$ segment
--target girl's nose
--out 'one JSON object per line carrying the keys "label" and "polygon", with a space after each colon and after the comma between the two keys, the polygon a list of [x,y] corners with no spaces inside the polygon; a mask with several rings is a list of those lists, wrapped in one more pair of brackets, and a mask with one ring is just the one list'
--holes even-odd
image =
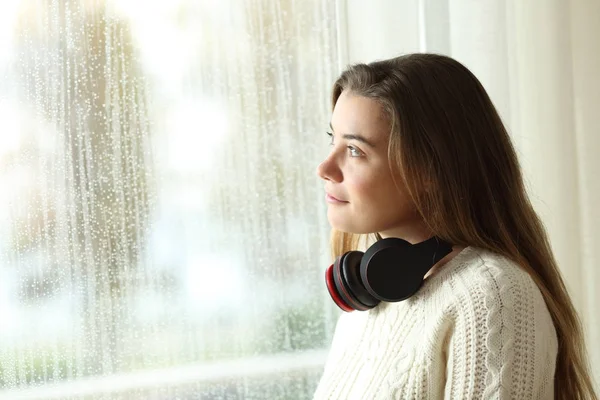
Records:
{"label": "girl's nose", "polygon": [[333,158],[332,154],[326,158],[323,162],[319,164],[316,171],[318,176],[324,180],[336,182],[342,182],[342,175],[341,170]]}

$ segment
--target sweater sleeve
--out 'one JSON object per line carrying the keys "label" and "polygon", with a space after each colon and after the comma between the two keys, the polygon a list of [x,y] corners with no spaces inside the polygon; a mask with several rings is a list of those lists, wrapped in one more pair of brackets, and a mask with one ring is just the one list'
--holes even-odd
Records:
{"label": "sweater sleeve", "polygon": [[540,291],[527,273],[515,265],[505,261],[482,264],[474,278],[456,277],[452,282],[456,300],[451,311],[454,323],[446,342],[446,379],[444,393],[445,399],[519,399],[528,400],[553,399],[554,374],[557,351],[557,341],[554,326]]}

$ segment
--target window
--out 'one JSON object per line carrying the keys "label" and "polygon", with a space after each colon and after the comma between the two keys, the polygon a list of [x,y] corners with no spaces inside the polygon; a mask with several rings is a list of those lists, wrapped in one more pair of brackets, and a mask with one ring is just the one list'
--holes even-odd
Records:
{"label": "window", "polygon": [[337,314],[324,288],[323,275],[328,259],[329,229],[315,167],[328,150],[325,130],[328,119],[330,88],[336,73],[335,3],[327,0],[295,1],[176,0],[150,2],[139,0],[25,0],[0,2],[0,244],[0,398],[43,399],[198,399],[309,399],[318,381]]}

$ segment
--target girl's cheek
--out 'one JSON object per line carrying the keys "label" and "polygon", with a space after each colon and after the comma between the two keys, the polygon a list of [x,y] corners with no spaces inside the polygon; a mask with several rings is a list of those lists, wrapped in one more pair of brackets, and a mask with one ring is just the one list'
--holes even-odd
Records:
{"label": "girl's cheek", "polygon": [[351,182],[348,182],[348,189],[352,190],[355,193],[365,197],[368,197],[374,193],[378,185],[373,185],[373,181],[365,177],[358,177]]}

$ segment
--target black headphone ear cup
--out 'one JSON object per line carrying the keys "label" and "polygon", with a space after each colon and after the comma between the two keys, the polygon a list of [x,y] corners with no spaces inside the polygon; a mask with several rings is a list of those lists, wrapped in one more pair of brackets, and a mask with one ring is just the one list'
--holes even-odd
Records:
{"label": "black headphone ear cup", "polygon": [[347,297],[351,297],[356,309],[363,311],[373,308],[381,302],[370,294],[361,280],[360,273],[360,266],[364,253],[357,251],[352,251],[347,253],[341,263],[341,276],[344,284],[348,289]]}
{"label": "black headphone ear cup", "polygon": [[[391,298],[395,296],[398,291],[404,291],[400,287],[406,283],[407,275],[411,270],[411,268],[404,268],[399,263],[402,258],[403,250],[409,249],[411,245],[409,242],[399,238],[387,238],[378,241],[368,248],[361,261],[360,270],[361,280],[364,284],[368,293],[378,299],[385,301],[392,301]],[[396,274],[403,273],[402,279],[398,280]]]}
{"label": "black headphone ear cup", "polygon": [[367,250],[362,258],[360,268],[361,280],[370,294],[374,297],[383,301],[392,302],[404,300],[416,293],[423,283],[424,276],[435,263],[452,251],[452,245],[436,237],[433,237],[426,241],[413,245],[403,239],[395,238],[386,238],[377,242]]}
{"label": "black headphone ear cup", "polygon": [[376,248],[363,258],[361,265],[361,277],[364,282],[368,292],[377,298],[387,302],[392,302],[404,300],[412,295],[419,289],[423,282],[423,276],[420,271],[416,266],[420,263],[412,257],[411,246],[407,247],[393,243],[396,241],[389,240]]}

